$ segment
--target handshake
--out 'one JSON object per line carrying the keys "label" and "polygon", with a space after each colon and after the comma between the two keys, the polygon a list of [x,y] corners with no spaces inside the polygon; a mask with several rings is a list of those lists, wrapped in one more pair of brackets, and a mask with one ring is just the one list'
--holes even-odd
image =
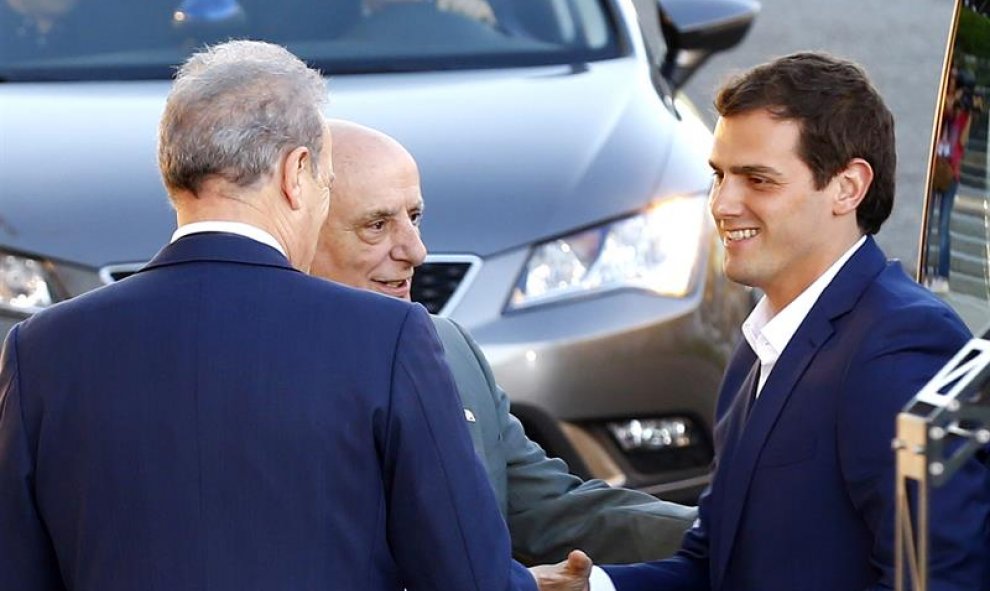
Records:
{"label": "handshake", "polygon": [[529,569],[536,580],[540,591],[589,591],[589,579],[592,567],[592,560],[582,550],[572,550],[564,561],[551,565],[539,565]]}

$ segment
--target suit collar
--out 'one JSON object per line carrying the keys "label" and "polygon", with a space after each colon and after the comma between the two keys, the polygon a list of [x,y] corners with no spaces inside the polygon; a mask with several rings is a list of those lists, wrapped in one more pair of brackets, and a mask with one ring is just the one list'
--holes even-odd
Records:
{"label": "suit collar", "polygon": [[255,265],[282,268],[294,270],[286,257],[272,247],[243,236],[225,233],[206,232],[187,235],[164,247],[140,272],[161,267],[192,262],[223,262]]}
{"label": "suit collar", "polygon": [[853,308],[866,288],[887,265],[886,257],[872,236],[868,236],[866,241],[839,272],[824,292],[809,314],[809,318],[816,315],[829,320],[844,314]]}
{"label": "suit collar", "polygon": [[192,222],[178,227],[173,234],[171,242],[192,234],[199,233],[217,232],[244,236],[272,247],[282,254],[287,256],[284,248],[273,235],[260,227],[245,223],[222,220],[206,220],[204,221]]}
{"label": "suit collar", "polygon": [[[712,534],[722,541],[713,555],[714,563],[713,581],[718,581],[724,576],[754,471],[762,449],[780,414],[800,378],[821,347],[834,334],[833,321],[851,310],[867,288],[885,266],[886,258],[871,236],[841,269],[812,308],[780,356],[749,416],[744,428],[727,437],[719,462],[719,496],[721,515],[718,531]],[[729,410],[729,414],[737,414],[745,408],[746,404],[736,404]],[[723,392],[722,396],[736,394]]]}

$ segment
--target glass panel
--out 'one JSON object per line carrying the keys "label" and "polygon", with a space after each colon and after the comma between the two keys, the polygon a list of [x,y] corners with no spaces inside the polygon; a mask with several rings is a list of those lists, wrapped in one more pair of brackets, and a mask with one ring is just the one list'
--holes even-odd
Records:
{"label": "glass panel", "polygon": [[932,146],[928,193],[923,226],[919,275],[924,284],[951,304],[960,314],[975,333],[979,334],[990,325],[990,165],[988,99],[990,95],[990,3],[963,3],[959,8],[948,48]]}
{"label": "glass panel", "polygon": [[51,0],[0,0],[0,79],[42,79],[169,78],[175,64],[181,63],[193,48],[234,37],[269,40],[285,46],[328,74],[342,73],[563,64],[616,57],[620,47],[610,14],[599,0]]}

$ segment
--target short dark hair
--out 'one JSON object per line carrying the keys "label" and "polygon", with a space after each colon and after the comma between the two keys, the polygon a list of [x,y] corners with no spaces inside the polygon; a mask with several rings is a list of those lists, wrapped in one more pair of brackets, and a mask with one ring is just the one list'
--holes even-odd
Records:
{"label": "short dark hair", "polygon": [[874,177],[866,195],[857,209],[857,224],[864,233],[875,234],[892,211],[895,189],[896,152],[893,116],[861,67],[854,63],[819,52],[803,52],[789,55],[751,69],[732,79],[719,90],[715,99],[715,107],[721,117],[728,117],[764,108],[776,118],[796,121],[801,126],[798,155],[811,171],[817,189],[821,189],[854,158],[862,158],[872,166]]}

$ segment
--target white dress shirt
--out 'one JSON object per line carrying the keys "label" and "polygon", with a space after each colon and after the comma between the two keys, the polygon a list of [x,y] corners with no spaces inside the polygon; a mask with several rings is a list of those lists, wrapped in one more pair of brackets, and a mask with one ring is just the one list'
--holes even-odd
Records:
{"label": "white dress shirt", "polygon": [[[743,335],[760,360],[760,374],[757,390],[758,396],[782,352],[821,295],[847,261],[867,241],[864,235],[793,301],[774,316],[765,295],[744,322],[742,328]],[[596,566],[592,572],[589,585],[591,591],[616,591],[614,584],[605,572]]]}
{"label": "white dress shirt", "polygon": [[174,242],[183,237],[194,233],[219,232],[240,235],[272,247],[284,256],[288,257],[283,247],[271,234],[261,228],[241,222],[221,221],[201,221],[183,225],[177,228],[173,234],[170,242]]}
{"label": "white dress shirt", "polygon": [[774,316],[765,295],[742,324],[742,332],[747,342],[760,360],[760,373],[756,393],[758,397],[781,354],[821,295],[851,256],[865,243],[866,238],[864,235],[821,275],[789,304]]}

